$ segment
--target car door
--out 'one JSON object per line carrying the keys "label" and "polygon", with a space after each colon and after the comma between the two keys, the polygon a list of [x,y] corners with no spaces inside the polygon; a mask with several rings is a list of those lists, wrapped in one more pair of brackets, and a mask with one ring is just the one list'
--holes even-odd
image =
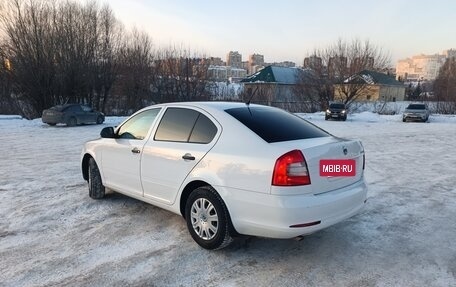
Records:
{"label": "car door", "polygon": [[181,185],[187,176],[196,165],[214,145],[221,132],[221,128],[218,122],[202,111],[189,108],[174,107],[170,107],[166,109],[154,135],[149,140],[144,147],[141,163],[141,175],[144,192],[144,197],[163,203],[172,204],[175,200],[178,191]]}
{"label": "car door", "polygon": [[71,105],[64,110],[65,116],[65,121],[68,122],[68,119],[73,118],[75,118],[78,124],[79,123],[84,123],[84,116],[85,114],[83,110],[80,105]]}
{"label": "car door", "polygon": [[117,130],[115,139],[105,139],[110,142],[107,143],[102,152],[102,164],[104,177],[106,186],[115,190],[129,193],[138,196],[142,196],[143,192],[140,177],[140,164],[142,149],[147,140],[149,133],[152,128],[161,108],[156,108],[143,111],[133,116],[121,125]]}
{"label": "car door", "polygon": [[81,105],[83,112],[84,110],[83,120],[84,118],[84,123],[93,123],[97,121],[97,113],[93,111],[94,110],[90,107],[83,105],[82,107]]}

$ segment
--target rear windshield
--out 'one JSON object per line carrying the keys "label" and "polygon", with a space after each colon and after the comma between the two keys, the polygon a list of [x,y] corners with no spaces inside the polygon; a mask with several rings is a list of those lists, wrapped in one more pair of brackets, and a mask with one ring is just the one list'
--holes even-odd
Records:
{"label": "rear windshield", "polygon": [[58,105],[56,106],[54,106],[50,108],[52,110],[61,111],[68,106]]}
{"label": "rear windshield", "polygon": [[330,108],[341,109],[345,109],[345,105],[343,104],[330,104]]}
{"label": "rear windshield", "polygon": [[416,110],[421,109],[425,109],[425,105],[421,104],[411,104],[406,108],[409,109],[418,109]]}
{"label": "rear windshield", "polygon": [[268,107],[242,107],[224,110],[229,114],[234,117],[268,143],[305,139],[330,136],[329,134],[321,129],[299,117],[282,110]]}

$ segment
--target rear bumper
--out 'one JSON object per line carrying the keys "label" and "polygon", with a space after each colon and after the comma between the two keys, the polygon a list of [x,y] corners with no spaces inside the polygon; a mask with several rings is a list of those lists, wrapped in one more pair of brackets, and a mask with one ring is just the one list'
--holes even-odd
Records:
{"label": "rear bumper", "polygon": [[[276,195],[255,193],[242,190],[229,189],[225,189],[223,197],[230,213],[231,219],[234,227],[238,233],[242,234],[273,238],[292,238],[301,235],[309,234],[325,228],[348,218],[356,214],[361,210],[365,203],[367,194],[367,187],[363,179],[356,183],[346,187],[319,195],[296,195],[280,196]],[[306,227],[289,227],[293,225],[312,223],[313,222],[320,222],[317,224]]]}
{"label": "rear bumper", "polygon": [[64,118],[61,116],[51,116],[43,115],[42,118],[42,122],[45,123],[52,124],[65,123]]}

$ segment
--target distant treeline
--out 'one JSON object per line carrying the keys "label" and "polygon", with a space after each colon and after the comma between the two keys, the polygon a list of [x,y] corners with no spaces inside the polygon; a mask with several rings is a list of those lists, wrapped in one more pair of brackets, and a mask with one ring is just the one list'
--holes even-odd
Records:
{"label": "distant treeline", "polygon": [[41,117],[41,111],[54,105],[70,102],[84,103],[104,112],[128,113],[151,103],[169,101],[204,100],[209,98],[207,75],[208,64],[203,55],[197,55],[182,46],[175,46],[164,48],[155,48],[149,35],[135,29],[127,31],[115,16],[108,5],[100,7],[95,1],[84,5],[77,2],[67,1],[29,1],[9,0],[2,4],[0,24],[5,36],[0,43],[0,98],[3,108],[30,118]]}

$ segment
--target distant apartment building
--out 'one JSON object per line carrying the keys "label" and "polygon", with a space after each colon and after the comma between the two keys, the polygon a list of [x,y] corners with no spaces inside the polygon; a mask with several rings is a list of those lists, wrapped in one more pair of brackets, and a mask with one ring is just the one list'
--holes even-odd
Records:
{"label": "distant apartment building", "polygon": [[321,73],[323,67],[322,58],[315,55],[311,56],[304,59],[304,63],[303,67],[306,68],[308,68],[318,72],[319,73]]}
{"label": "distant apartment building", "polygon": [[226,63],[219,57],[210,57],[207,59],[209,63],[209,65],[216,66],[225,66]]}
{"label": "distant apartment building", "polygon": [[249,68],[249,62],[247,61],[243,61],[242,64],[242,69],[245,69],[247,72],[248,74]]}
{"label": "distant apartment building", "polygon": [[242,55],[237,51],[231,51],[227,54],[226,61],[226,65],[232,67],[238,68],[242,68]]}
{"label": "distant apartment building", "polygon": [[441,54],[427,55],[422,54],[413,56],[413,57],[401,60],[398,61],[396,67],[396,78],[403,81],[435,80],[437,78],[440,68],[448,57],[456,57],[456,50],[451,49],[445,51]]}
{"label": "distant apartment building", "polygon": [[296,64],[294,62],[290,61],[284,61],[280,62],[276,62],[268,64],[264,64],[267,66],[270,65],[280,67],[292,68],[296,66]]}
{"label": "distant apartment building", "polygon": [[264,55],[256,54],[251,54],[253,55],[249,55],[248,64],[248,74],[252,74],[258,71],[263,68],[264,68]]}
{"label": "distant apartment building", "polygon": [[211,65],[208,69],[208,76],[211,81],[218,82],[236,82],[243,78],[247,77],[247,72],[245,69],[228,66],[215,66]]}

